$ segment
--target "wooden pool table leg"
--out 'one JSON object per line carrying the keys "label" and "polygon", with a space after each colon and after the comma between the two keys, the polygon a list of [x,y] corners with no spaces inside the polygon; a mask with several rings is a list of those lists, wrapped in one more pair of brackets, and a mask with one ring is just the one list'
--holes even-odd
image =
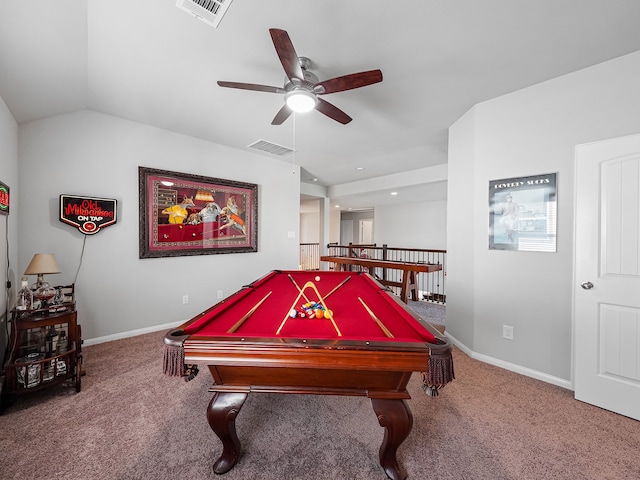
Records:
{"label": "wooden pool table leg", "polygon": [[385,429],[383,441],[379,451],[380,463],[388,477],[393,480],[404,480],[407,476],[405,470],[398,464],[396,456],[397,449],[407,437],[412,429],[413,421],[412,413],[404,399],[387,399],[371,398],[372,405],[378,419],[379,424]]}
{"label": "wooden pool table leg", "polygon": [[247,393],[227,392],[217,392],[213,397],[209,404],[207,411],[207,419],[211,428],[221,440],[223,445],[223,451],[221,455],[214,464],[213,469],[216,474],[224,474],[233,468],[239,459],[241,452],[241,446],[236,431],[235,421],[248,395]]}

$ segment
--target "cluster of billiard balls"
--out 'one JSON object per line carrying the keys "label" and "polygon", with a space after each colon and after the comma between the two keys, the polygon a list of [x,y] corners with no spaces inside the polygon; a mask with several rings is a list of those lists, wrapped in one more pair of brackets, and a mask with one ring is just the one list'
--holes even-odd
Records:
{"label": "cluster of billiard balls", "polygon": [[289,314],[289,318],[309,318],[309,319],[326,317],[327,318],[331,318],[332,314],[332,310],[326,310],[322,304],[318,303],[310,302],[301,305],[300,307],[292,308]]}

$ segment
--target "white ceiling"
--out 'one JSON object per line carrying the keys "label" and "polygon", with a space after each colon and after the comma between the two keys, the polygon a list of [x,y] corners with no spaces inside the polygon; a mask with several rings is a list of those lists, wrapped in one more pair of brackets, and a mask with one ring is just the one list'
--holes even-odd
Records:
{"label": "white ceiling", "polygon": [[[176,8],[174,0],[0,0],[0,94],[18,123],[87,108],[242,149],[260,139],[296,149],[295,159],[288,155],[281,160],[302,166],[302,182],[317,178],[317,184],[331,186],[447,163],[447,128],[472,105],[640,49],[640,0],[371,0],[234,0],[217,30]],[[267,29],[280,28],[288,31],[298,55],[309,57],[320,80],[376,68],[383,70],[383,83],[322,97],[354,118],[344,126],[315,111],[292,117],[279,127],[269,124],[282,105],[282,95],[222,88],[215,81],[222,80],[283,86],[284,74]],[[346,208],[372,207],[377,202],[403,202],[429,198],[446,198],[446,190],[441,183],[399,190],[399,195],[391,198],[386,191],[337,199]]]}

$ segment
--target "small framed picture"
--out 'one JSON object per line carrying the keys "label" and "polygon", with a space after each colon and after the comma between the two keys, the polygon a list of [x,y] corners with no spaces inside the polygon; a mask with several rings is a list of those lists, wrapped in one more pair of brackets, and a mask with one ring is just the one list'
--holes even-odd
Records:
{"label": "small framed picture", "polygon": [[556,173],[494,180],[489,182],[489,249],[525,251],[556,252],[557,207],[556,197],[557,193]]}

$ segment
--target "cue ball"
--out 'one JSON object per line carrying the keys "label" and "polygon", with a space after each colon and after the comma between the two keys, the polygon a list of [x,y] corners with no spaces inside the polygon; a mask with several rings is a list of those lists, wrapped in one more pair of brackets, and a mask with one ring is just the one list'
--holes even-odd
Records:
{"label": "cue ball", "polygon": [[316,276],[315,279],[315,281],[320,281],[320,276]]}

